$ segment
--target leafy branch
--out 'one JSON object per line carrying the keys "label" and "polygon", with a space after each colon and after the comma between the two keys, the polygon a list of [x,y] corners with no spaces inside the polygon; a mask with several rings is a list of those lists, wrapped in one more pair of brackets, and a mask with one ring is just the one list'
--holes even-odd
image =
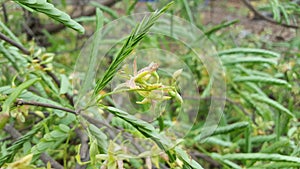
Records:
{"label": "leafy branch", "polygon": [[174,3],[172,2],[168,4],[165,7],[158,11],[156,11],[149,16],[148,18],[144,18],[141,23],[140,23],[134,28],[124,44],[112,62],[109,67],[105,72],[103,76],[103,78],[98,80],[93,94],[95,96],[110,82],[118,70],[120,66],[120,65],[130,54],[140,41],[144,38],[151,28],[162,14]]}
{"label": "leafy branch", "polygon": [[292,25],[284,23],[277,22],[277,21],[270,18],[262,14],[255,9],[249,1],[250,0],[242,0],[242,1],[245,5],[250,10],[256,15],[265,20],[273,24],[279,25],[290,28],[298,29],[300,27],[296,25]]}
{"label": "leafy branch", "polygon": [[16,2],[25,8],[29,10],[36,11],[43,13],[52,18],[77,31],[81,33],[84,33],[84,28],[78,23],[72,19],[71,18],[69,15],[64,12],[61,11],[54,7],[54,5],[49,3],[45,0],[15,0],[15,2]]}

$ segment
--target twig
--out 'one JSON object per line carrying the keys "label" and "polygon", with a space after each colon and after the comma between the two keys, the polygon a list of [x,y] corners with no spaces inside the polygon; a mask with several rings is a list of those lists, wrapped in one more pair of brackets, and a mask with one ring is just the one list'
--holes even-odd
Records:
{"label": "twig", "polygon": [[64,167],[59,163],[53,159],[48,155],[46,153],[42,153],[40,157],[40,158],[43,162],[44,164],[48,164],[46,163],[50,162],[51,166],[52,167],[56,169],[64,169]]}
{"label": "twig", "polygon": [[29,105],[41,107],[50,108],[60,110],[71,113],[77,115],[79,114],[79,112],[74,110],[63,107],[58,106],[50,104],[37,102],[31,101],[25,101],[20,99],[18,100],[17,100],[15,104],[20,106],[23,105]]}
{"label": "twig", "polygon": [[192,155],[195,159],[200,158],[209,163],[210,165],[211,163],[211,167],[214,168],[219,168],[221,165],[216,161],[210,157],[202,153],[198,152],[194,151],[196,152],[192,152],[191,155],[191,157]]}
{"label": "twig", "polygon": [[0,39],[1,39],[16,47],[21,50],[24,54],[29,55],[30,55],[30,52],[25,48],[21,45],[9,38],[0,32]]}
{"label": "twig", "polygon": [[8,22],[8,18],[6,9],[5,2],[4,2],[1,4],[2,8],[4,20],[4,23],[7,23]]}
{"label": "twig", "polygon": [[250,0],[242,0],[242,2],[246,5],[248,9],[252,11],[256,16],[258,16],[263,19],[273,24],[279,25],[290,28],[298,29],[300,27],[296,25],[291,25],[283,23],[280,23],[275,20],[272,19],[262,14],[255,9],[249,1]]}
{"label": "twig", "polygon": [[[45,153],[42,153],[40,157],[40,158],[44,163],[46,166],[49,161],[51,165],[51,167],[52,167],[56,169],[63,169],[64,167]],[[22,134],[12,126],[8,124],[6,126],[5,124],[4,130],[8,133],[15,139],[16,139],[22,136]]]}
{"label": "twig", "polygon": [[[80,155],[81,161],[85,161],[84,162],[89,160],[89,148],[88,141],[89,141],[88,137],[80,128],[76,128],[75,131],[75,132],[79,138],[81,143],[80,151]],[[88,166],[84,165],[81,165],[77,163],[75,169],[84,169]]]}
{"label": "twig", "polygon": [[12,137],[10,136],[6,136],[8,137],[5,137],[1,139],[0,140],[1,144],[2,143],[5,141],[12,139]]}

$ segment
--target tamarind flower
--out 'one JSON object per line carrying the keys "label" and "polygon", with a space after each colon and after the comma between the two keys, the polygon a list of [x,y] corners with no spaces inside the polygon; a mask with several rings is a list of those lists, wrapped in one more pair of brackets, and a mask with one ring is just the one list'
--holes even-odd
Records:
{"label": "tamarind flower", "polygon": [[151,103],[154,101],[161,101],[168,100],[172,98],[174,98],[180,102],[181,103],[183,102],[181,97],[173,86],[166,86],[161,83],[157,71],[159,64],[157,63],[152,62],[147,66],[138,71],[137,70],[136,61],[135,59],[133,65],[134,71],[134,75],[129,77],[131,78],[124,83],[118,86],[117,88],[124,87],[134,90],[136,90],[138,94],[144,98],[143,100],[135,102],[138,104],[142,104]]}

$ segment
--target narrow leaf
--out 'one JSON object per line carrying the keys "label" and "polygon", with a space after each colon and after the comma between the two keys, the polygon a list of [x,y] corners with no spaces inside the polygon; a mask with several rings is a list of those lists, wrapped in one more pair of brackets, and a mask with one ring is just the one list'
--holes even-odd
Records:
{"label": "narrow leaf", "polygon": [[279,79],[269,77],[255,76],[240,76],[233,79],[234,82],[257,82],[270,84],[277,85],[284,85],[288,87],[292,87],[291,86],[287,81]]}
{"label": "narrow leaf", "polygon": [[183,162],[184,160],[184,164],[190,166],[188,167],[192,167],[194,169],[203,169],[201,165],[199,164],[188,155],[185,151],[178,147],[176,147],[175,150],[177,154],[178,158],[180,158]]}
{"label": "narrow leaf", "polygon": [[276,101],[271,99],[270,98],[255,94],[252,94],[251,97],[256,100],[267,104],[285,113],[289,116],[293,118],[295,118],[295,115],[286,108]]}
{"label": "narrow leaf", "polygon": [[274,57],[279,58],[280,56],[280,54],[275,52],[270,51],[262,49],[245,48],[235,48],[233,49],[225,50],[218,53],[219,56],[225,55],[236,54],[249,54],[260,55]]}
{"label": "narrow leaf", "polygon": [[267,161],[282,161],[289,162],[300,163],[300,158],[296,157],[283,155],[277,154],[258,153],[257,153],[237,153],[233,154],[227,154],[221,157],[224,159],[233,160],[250,160]]}
{"label": "narrow leaf", "polygon": [[59,94],[66,94],[67,93],[70,86],[69,80],[68,79],[66,75],[62,74],[60,75],[61,77],[61,85],[60,89]]}
{"label": "narrow leaf", "polygon": [[229,56],[223,56],[225,57],[221,57],[222,61],[223,64],[226,65],[236,64],[253,63],[265,63],[273,65],[276,65],[277,63],[277,59],[275,58],[271,58],[255,57],[243,57],[239,56],[241,57],[233,56],[235,57]]}
{"label": "narrow leaf", "polygon": [[213,135],[222,134],[227,134],[227,133],[242,129],[247,128],[245,127],[249,126],[249,123],[247,122],[239,122],[231,124],[230,124],[226,126],[222,127],[218,127],[215,131]]}
{"label": "narrow leaf", "polygon": [[10,109],[10,107],[21,93],[22,93],[22,91],[26,89],[32,85],[39,80],[41,79],[38,78],[34,78],[36,79],[31,79],[23,83],[16,88],[9,96],[5,101],[3,104],[3,108],[2,112],[7,113],[5,114],[9,113]]}
{"label": "narrow leaf", "polygon": [[75,21],[67,14],[54,7],[54,5],[49,3],[45,0],[13,0],[19,4],[24,7],[24,6],[33,10],[43,13],[57,21],[58,21],[67,26],[81,33],[84,33],[84,29],[80,24]]}
{"label": "narrow leaf", "polygon": [[120,66],[121,63],[126,59],[136,46],[146,35],[157,20],[173,3],[171,2],[160,10],[155,12],[148,17],[144,18],[141,23],[136,26],[132,31],[128,38],[112,62],[109,67],[105,72],[103,77],[97,81],[97,83],[93,93],[95,97],[109,82],[110,82],[115,75]]}

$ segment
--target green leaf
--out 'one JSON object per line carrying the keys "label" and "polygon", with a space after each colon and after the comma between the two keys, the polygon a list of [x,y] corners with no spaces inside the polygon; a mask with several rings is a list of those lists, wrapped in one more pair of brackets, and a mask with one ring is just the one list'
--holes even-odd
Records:
{"label": "green leaf", "polygon": [[272,163],[264,164],[259,164],[249,168],[250,169],[271,169],[275,168],[273,169],[288,168],[299,168],[300,166],[300,164],[299,163],[287,162],[270,162]]}
{"label": "green leaf", "polygon": [[126,11],[126,15],[130,15],[135,8],[137,3],[138,3],[138,0],[134,0]]}
{"label": "green leaf", "polygon": [[35,155],[37,155],[44,152],[49,148],[54,149],[62,143],[69,135],[70,128],[68,126],[61,124],[59,126],[55,126],[53,130],[49,133],[45,134],[41,140],[34,146],[32,147],[31,152],[32,153]]}
{"label": "green leaf", "polygon": [[61,85],[60,89],[59,94],[65,94],[69,91],[68,90],[70,87],[71,86],[68,79],[66,75],[62,74],[60,75],[61,77]]}
{"label": "green leaf", "polygon": [[[19,96],[18,98],[28,101],[34,101],[42,103],[46,103],[58,106],[62,106],[61,104],[52,100],[39,96],[28,91],[24,90]],[[2,86],[4,87],[0,87],[0,94],[3,94],[8,95],[12,93],[17,89],[13,88],[9,87],[11,86]],[[54,110],[54,113],[59,116],[63,117],[66,113],[66,112],[58,110]]]}
{"label": "green leaf", "polygon": [[99,154],[98,146],[97,141],[98,140],[94,139],[90,141],[90,147],[89,151],[90,159],[92,165],[95,165],[97,158],[96,160],[96,155]]}
{"label": "green leaf", "polygon": [[184,6],[186,12],[188,16],[189,20],[191,23],[192,24],[194,24],[194,20],[193,17],[192,12],[189,5],[187,0],[182,0],[182,2]]}
{"label": "green leaf", "polygon": [[82,99],[80,98],[84,97],[88,90],[92,85],[91,83],[94,79],[96,74],[95,69],[97,66],[98,49],[100,44],[102,32],[101,33],[101,29],[103,26],[103,18],[104,18],[103,14],[101,10],[97,8],[96,11],[96,29],[94,35],[91,37],[93,37],[92,42],[90,56],[87,58],[91,59],[89,60],[88,69],[86,73],[84,78],[83,83],[79,92],[77,101],[75,105],[77,105]]}
{"label": "green leaf", "polygon": [[262,153],[273,153],[277,151],[279,149],[285,148],[283,149],[285,149],[289,147],[290,143],[290,141],[286,139],[285,140],[281,140],[271,144],[271,145],[268,146],[264,148],[259,152]]}
{"label": "green leaf", "polygon": [[287,81],[279,79],[269,77],[255,76],[240,76],[233,79],[234,82],[255,82],[271,84],[276,85],[284,85],[290,88],[291,86]]}
{"label": "green leaf", "polygon": [[[236,123],[227,125],[227,126],[222,127],[218,127],[214,132],[212,135],[225,134],[238,130],[246,128],[248,125],[249,127],[249,123],[247,122],[238,122]],[[199,140],[201,136],[202,135],[199,135],[194,138],[195,140]]]}
{"label": "green leaf", "polygon": [[105,72],[102,78],[97,81],[94,91],[93,95],[96,96],[112,79],[115,75],[119,68],[121,63],[125,60],[137,45],[146,35],[157,20],[172,4],[172,2],[171,2],[160,10],[153,13],[148,17],[143,19],[141,23],[140,23],[133,29],[131,33],[122,47],[119,51],[107,70]]}
{"label": "green leaf", "polygon": [[54,7],[54,5],[49,3],[45,0],[13,0],[22,6],[25,7],[29,8],[38,12],[39,12],[43,13],[52,18],[55,20],[60,22],[66,26],[71,28],[81,33],[84,33],[84,29],[80,24],[75,21],[67,14]]}
{"label": "green leaf", "polygon": [[111,123],[111,125],[119,128],[123,128],[125,131],[130,133],[137,137],[143,137],[143,135],[135,128],[129,123],[126,121],[122,120],[122,119],[117,117],[113,117]]}
{"label": "green leaf", "polygon": [[2,53],[5,58],[10,62],[17,71],[19,71],[19,66],[17,64],[16,60],[12,54],[11,54],[9,50],[5,48],[2,42],[0,42],[0,53]]}
{"label": "green leaf", "polygon": [[130,124],[146,137],[151,139],[157,144],[159,148],[163,150],[167,153],[169,157],[171,162],[175,161],[174,157],[169,150],[173,145],[169,139],[165,136],[161,134],[159,134],[155,128],[150,124],[142,120],[135,117],[136,116],[131,115],[126,112],[113,107],[105,106],[107,107],[102,107],[107,110],[116,116],[129,123]]}
{"label": "green leaf", "polygon": [[[249,93],[247,92],[240,92],[240,94],[241,98],[242,98],[253,107],[260,116],[264,117],[264,113],[265,114],[263,110],[258,106],[257,106],[256,102],[252,99],[251,98]],[[246,84],[248,84],[247,82]],[[264,94],[263,96],[265,96]]]}
{"label": "green leaf", "polygon": [[211,157],[220,161],[231,168],[236,169],[242,169],[242,167],[241,167],[229,160],[223,159],[221,155],[216,153],[212,153],[211,156]]}
{"label": "green leaf", "polygon": [[0,159],[0,165],[1,167],[4,163],[8,163],[11,162],[14,158],[15,154],[22,148],[23,144],[27,142],[32,140],[35,134],[39,131],[40,131],[44,124],[48,122],[50,118],[48,118],[40,122],[35,126],[27,133],[19,138],[18,139],[18,140],[13,143],[7,150],[8,153],[4,155],[1,154]]}
{"label": "green leaf", "polygon": [[70,131],[70,127],[68,127],[68,126],[63,124],[59,124],[60,131],[61,129],[64,133],[68,133]]}
{"label": "green leaf", "polygon": [[280,54],[275,52],[270,51],[262,49],[245,48],[235,48],[233,49],[225,50],[218,53],[219,56],[225,55],[238,54],[249,54],[260,55],[274,57],[279,58],[280,56]]}
{"label": "green leaf", "polygon": [[103,14],[101,10],[97,8],[96,11],[96,31],[100,31],[100,30],[103,26],[104,22],[104,18]]}
{"label": "green leaf", "polygon": [[[265,135],[253,136],[251,139],[251,144],[254,145],[254,144],[259,145],[266,142],[275,140],[276,136],[277,135],[271,134],[273,135]],[[239,141],[238,139],[238,143],[241,147],[242,146],[246,143],[246,140],[244,139],[240,139]]]}
{"label": "green leaf", "polygon": [[175,150],[179,159],[181,159],[184,163],[184,165],[188,165],[190,167],[194,169],[203,169],[201,165],[199,164],[194,160],[184,151],[181,148],[177,147],[176,146]]}
{"label": "green leaf", "polygon": [[102,5],[102,4],[95,1],[93,1],[90,3],[93,7],[94,6],[100,9],[104,12],[105,12],[111,16],[114,18],[112,19],[118,19],[119,17],[117,13],[118,12],[116,12],[112,9],[106,6]]}
{"label": "green leaf", "polygon": [[204,32],[205,35],[208,36],[209,36],[219,30],[235,24],[236,23],[240,21],[238,20],[231,20],[233,21],[228,21],[220,24],[216,26],[215,26],[212,28]]}
{"label": "green leaf", "polygon": [[22,91],[26,89],[32,85],[39,80],[41,79],[39,78],[33,78],[35,79],[31,79],[27,81],[26,81],[17,87],[9,96],[5,101],[3,104],[3,108],[2,112],[5,112],[3,113],[8,114],[10,110],[10,107],[21,93],[22,93]]}
{"label": "green leaf", "polygon": [[3,30],[5,32],[10,36],[12,40],[13,40],[19,44],[23,46],[20,41],[14,34],[12,31],[11,33],[11,31],[5,24],[0,21],[0,26]]}
{"label": "green leaf", "polygon": [[258,153],[257,153],[237,153],[233,154],[227,154],[222,156],[222,159],[235,160],[247,160],[264,161],[276,161],[300,163],[300,158],[296,157],[283,155],[277,154]]}
{"label": "green leaf", "polygon": [[223,134],[227,134],[227,133],[242,129],[247,128],[245,127],[249,126],[249,122],[239,122],[231,124],[230,124],[223,127],[218,127],[213,134],[214,135]]}
{"label": "green leaf", "polygon": [[270,98],[255,94],[252,94],[251,97],[252,98],[256,100],[267,104],[285,113],[289,116],[293,118],[295,118],[295,115],[286,108],[276,101],[271,99]]}
{"label": "green leaf", "polygon": [[235,56],[223,56],[225,57],[221,57],[222,63],[225,65],[237,64],[252,63],[265,63],[273,65],[276,65],[277,63],[277,58],[271,58],[255,57],[251,57]]}
{"label": "green leaf", "polygon": [[209,143],[215,145],[219,145],[225,147],[230,147],[234,144],[231,142],[222,140],[216,137],[208,137],[205,142],[205,143]]}
{"label": "green leaf", "polygon": [[97,142],[97,144],[100,149],[100,153],[107,153],[108,143],[107,141],[107,137],[99,128],[92,124],[89,124],[88,127],[90,134],[94,137]]}

